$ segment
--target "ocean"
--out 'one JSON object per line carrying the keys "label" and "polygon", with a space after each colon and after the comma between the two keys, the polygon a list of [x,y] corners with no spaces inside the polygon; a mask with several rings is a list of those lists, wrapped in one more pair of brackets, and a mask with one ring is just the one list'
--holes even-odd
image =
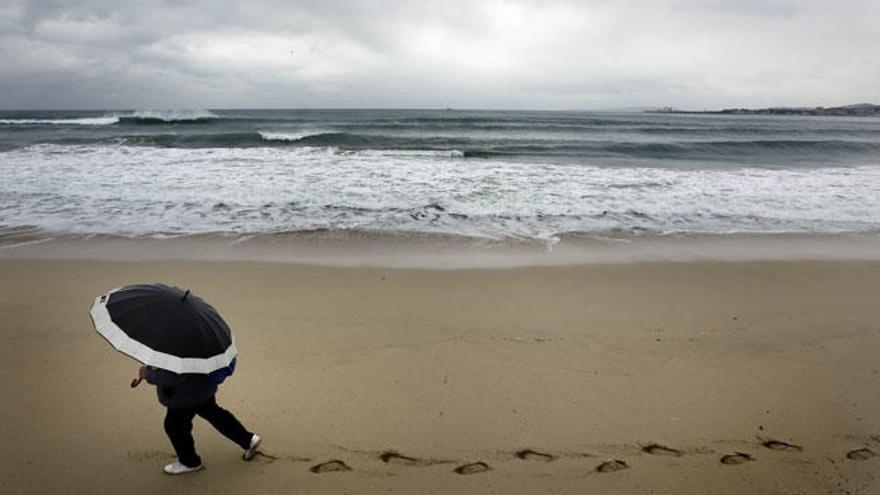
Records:
{"label": "ocean", "polygon": [[470,111],[454,110],[231,110],[0,112],[0,230],[157,237],[212,233],[240,235],[326,231],[447,234],[490,239],[530,239],[552,244],[566,234],[608,235],[779,233],[872,233],[880,231],[880,118],[734,116],[574,112]]}

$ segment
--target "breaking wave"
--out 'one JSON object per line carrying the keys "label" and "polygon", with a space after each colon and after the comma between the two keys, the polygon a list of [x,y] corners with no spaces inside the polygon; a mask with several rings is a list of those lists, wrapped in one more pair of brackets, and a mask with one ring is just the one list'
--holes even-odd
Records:
{"label": "breaking wave", "polygon": [[319,131],[280,132],[266,131],[257,131],[261,138],[267,141],[298,142],[307,137],[329,134],[331,135],[336,133],[332,131]]}
{"label": "breaking wave", "polygon": [[129,115],[119,116],[119,122],[124,124],[147,125],[161,125],[173,123],[186,124],[206,124],[224,118],[209,111],[203,110],[141,110]]}
{"label": "breaking wave", "polygon": [[116,116],[105,116],[103,117],[81,118],[57,119],[0,119],[0,125],[26,125],[30,126],[41,125],[86,125],[90,126],[103,125],[109,125],[118,123],[120,119]]}
{"label": "breaking wave", "polygon": [[224,118],[209,111],[203,110],[143,110],[130,113],[117,113],[94,117],[64,118],[10,118],[0,119],[0,125],[27,125],[31,126],[50,125],[84,125],[89,126],[123,124],[148,125],[153,124],[187,123],[202,124]]}

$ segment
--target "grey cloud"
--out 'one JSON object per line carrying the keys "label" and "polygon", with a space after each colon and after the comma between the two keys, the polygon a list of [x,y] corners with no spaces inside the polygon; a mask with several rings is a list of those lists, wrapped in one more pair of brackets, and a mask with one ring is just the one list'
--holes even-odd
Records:
{"label": "grey cloud", "polygon": [[11,1],[0,8],[0,108],[67,107],[197,107],[312,106],[419,107],[449,105],[464,107],[581,108],[670,105],[702,108],[733,105],[835,104],[879,99],[880,71],[874,51],[880,44],[880,5],[873,1],[701,0],[488,1],[432,0],[418,2],[364,1],[201,1],[123,2],[106,0],[52,1]]}

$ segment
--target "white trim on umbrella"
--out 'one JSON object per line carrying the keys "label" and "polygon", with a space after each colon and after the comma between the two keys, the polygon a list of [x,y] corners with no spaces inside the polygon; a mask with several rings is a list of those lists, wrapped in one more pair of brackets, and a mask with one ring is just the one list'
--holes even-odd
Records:
{"label": "white trim on umbrella", "polygon": [[96,331],[104,337],[114,348],[123,353],[146,365],[164,369],[176,373],[194,373],[207,374],[225,367],[229,366],[237,354],[234,338],[225,352],[206,358],[183,358],[154,350],[142,343],[130,337],[115,324],[112,320],[106,306],[111,294],[120,289],[116,288],[96,298],[90,312]]}

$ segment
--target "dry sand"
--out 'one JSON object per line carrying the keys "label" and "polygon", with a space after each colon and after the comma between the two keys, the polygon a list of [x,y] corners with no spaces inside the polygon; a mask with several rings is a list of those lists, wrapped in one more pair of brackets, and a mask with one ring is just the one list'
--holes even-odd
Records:
{"label": "dry sand", "polygon": [[[414,270],[235,262],[1,260],[0,265],[0,310],[4,343],[0,349],[0,396],[4,443],[0,482],[4,493],[164,493],[400,493],[745,494],[880,493],[880,445],[880,261],[598,264],[586,266],[457,270]],[[198,419],[194,434],[207,470],[182,477],[163,476],[160,468],[174,457],[162,430],[163,411],[150,387],[128,388],[138,364],[111,349],[93,330],[87,312],[94,296],[118,285],[159,280],[191,289],[216,305],[234,330],[240,352],[238,372],[221,388],[218,400],[263,437],[265,454],[249,464],[240,460],[240,451]],[[330,460],[342,460],[351,471],[314,473],[309,468]],[[596,467],[618,459],[626,469],[600,473]],[[745,453],[742,464],[723,464],[722,456]],[[761,443],[781,441],[793,447],[770,449]],[[381,455],[393,450],[411,459]]]}

